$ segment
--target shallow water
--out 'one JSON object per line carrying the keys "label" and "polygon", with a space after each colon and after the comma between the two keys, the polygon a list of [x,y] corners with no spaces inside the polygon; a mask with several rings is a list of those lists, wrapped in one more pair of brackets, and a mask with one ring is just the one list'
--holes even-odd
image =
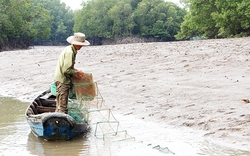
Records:
{"label": "shallow water", "polygon": [[132,139],[117,141],[113,140],[119,140],[119,138],[112,137],[95,137],[93,133],[97,132],[94,125],[88,134],[79,137],[69,141],[46,141],[35,137],[31,132],[24,115],[25,110],[29,103],[20,102],[20,101],[9,98],[0,97],[0,155],[27,155],[25,156],[34,155],[44,156],[67,155],[75,156],[73,155],[96,156],[98,155],[103,156],[149,156],[153,155],[157,156],[166,155],[188,155],[192,156],[197,155],[229,155],[233,156],[240,155],[250,155],[250,152],[228,147],[230,146],[224,146],[220,143],[216,144],[204,139],[195,132],[190,131],[186,129],[175,129],[170,127],[168,128],[161,127],[159,123],[151,123],[136,119],[132,116],[122,116],[118,114],[114,115],[120,123],[120,126],[129,132],[127,133],[136,139]]}

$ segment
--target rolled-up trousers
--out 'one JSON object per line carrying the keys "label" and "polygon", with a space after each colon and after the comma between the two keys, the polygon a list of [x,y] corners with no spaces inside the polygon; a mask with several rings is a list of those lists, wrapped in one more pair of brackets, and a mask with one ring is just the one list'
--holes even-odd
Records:
{"label": "rolled-up trousers", "polygon": [[69,91],[70,89],[70,85],[68,85],[61,83],[57,81],[56,80],[55,85],[57,90],[56,93],[56,111],[54,112],[59,112],[67,114],[68,112],[67,106],[68,102]]}

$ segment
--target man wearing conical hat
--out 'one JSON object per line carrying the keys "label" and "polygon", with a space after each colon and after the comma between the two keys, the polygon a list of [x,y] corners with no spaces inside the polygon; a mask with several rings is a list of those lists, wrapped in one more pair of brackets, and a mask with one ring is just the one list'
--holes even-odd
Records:
{"label": "man wearing conical hat", "polygon": [[67,115],[68,111],[67,106],[69,93],[71,81],[72,81],[72,77],[75,76],[82,77],[84,73],[81,71],[74,68],[75,61],[77,52],[79,50],[84,46],[90,45],[90,44],[85,38],[85,34],[78,32],[79,33],[74,33],[74,36],[71,36],[66,39],[71,45],[67,46],[62,52],[59,57],[56,68],[55,73],[54,80],[57,91],[56,94],[56,112],[66,113]]}

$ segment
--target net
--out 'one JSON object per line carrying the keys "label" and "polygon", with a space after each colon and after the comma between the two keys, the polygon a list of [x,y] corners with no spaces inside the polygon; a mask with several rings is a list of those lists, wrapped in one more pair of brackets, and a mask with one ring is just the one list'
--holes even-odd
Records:
{"label": "net", "polygon": [[88,74],[84,73],[84,75],[81,79],[74,77],[73,80],[73,85],[71,93],[71,97],[68,104],[68,114],[76,120],[76,122],[85,122],[91,124],[94,130],[94,134],[95,136],[104,140],[120,141],[125,140],[134,140],[135,138],[130,136],[127,131],[122,129],[118,120],[114,116],[112,112],[108,107],[104,105],[104,101],[101,95],[96,82],[93,81],[92,74]]}
{"label": "net", "polygon": [[[127,130],[124,130],[121,126],[119,121],[117,120],[112,112],[108,107],[104,105],[104,100],[99,91],[97,83],[93,81],[92,74],[85,74],[81,79],[74,77],[73,80],[73,86],[70,94],[72,98],[69,98],[68,109],[68,113],[71,117],[75,119],[76,122],[85,122],[91,125],[95,137],[103,139],[105,142],[103,143],[110,142],[131,141],[135,141],[135,138],[128,134]],[[166,154],[176,154],[167,147],[161,147],[160,145],[156,145],[151,148]],[[152,146],[149,143],[148,146]]]}
{"label": "net", "polygon": [[111,110],[106,107],[107,106],[102,105],[102,107],[98,109],[90,109],[89,112],[91,122],[94,128],[94,135],[99,138],[103,139],[104,141],[108,140],[117,141],[131,140],[135,140],[135,138],[129,135],[127,131],[122,128],[119,121],[115,118]]}
{"label": "net", "polygon": [[84,73],[83,77],[79,78],[79,77],[72,76],[74,77],[72,78],[73,84],[71,90],[71,94],[72,98],[76,98],[77,100],[81,100],[90,101],[94,99],[96,95],[96,86],[93,80],[93,78],[92,74],[86,73]]}

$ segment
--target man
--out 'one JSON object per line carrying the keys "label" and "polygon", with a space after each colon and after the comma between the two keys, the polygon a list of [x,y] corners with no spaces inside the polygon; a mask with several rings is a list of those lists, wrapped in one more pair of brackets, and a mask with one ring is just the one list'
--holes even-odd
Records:
{"label": "man", "polygon": [[79,33],[74,33],[74,36],[71,36],[66,39],[71,45],[66,47],[60,55],[57,64],[54,77],[55,85],[57,90],[56,95],[56,112],[66,113],[67,115],[68,111],[67,106],[69,93],[71,82],[72,84],[72,77],[75,76],[81,77],[83,76],[83,72],[74,68],[75,61],[77,52],[79,50],[83,47],[82,46],[90,45],[90,44],[86,39],[85,41],[85,36],[83,33],[77,32]]}

